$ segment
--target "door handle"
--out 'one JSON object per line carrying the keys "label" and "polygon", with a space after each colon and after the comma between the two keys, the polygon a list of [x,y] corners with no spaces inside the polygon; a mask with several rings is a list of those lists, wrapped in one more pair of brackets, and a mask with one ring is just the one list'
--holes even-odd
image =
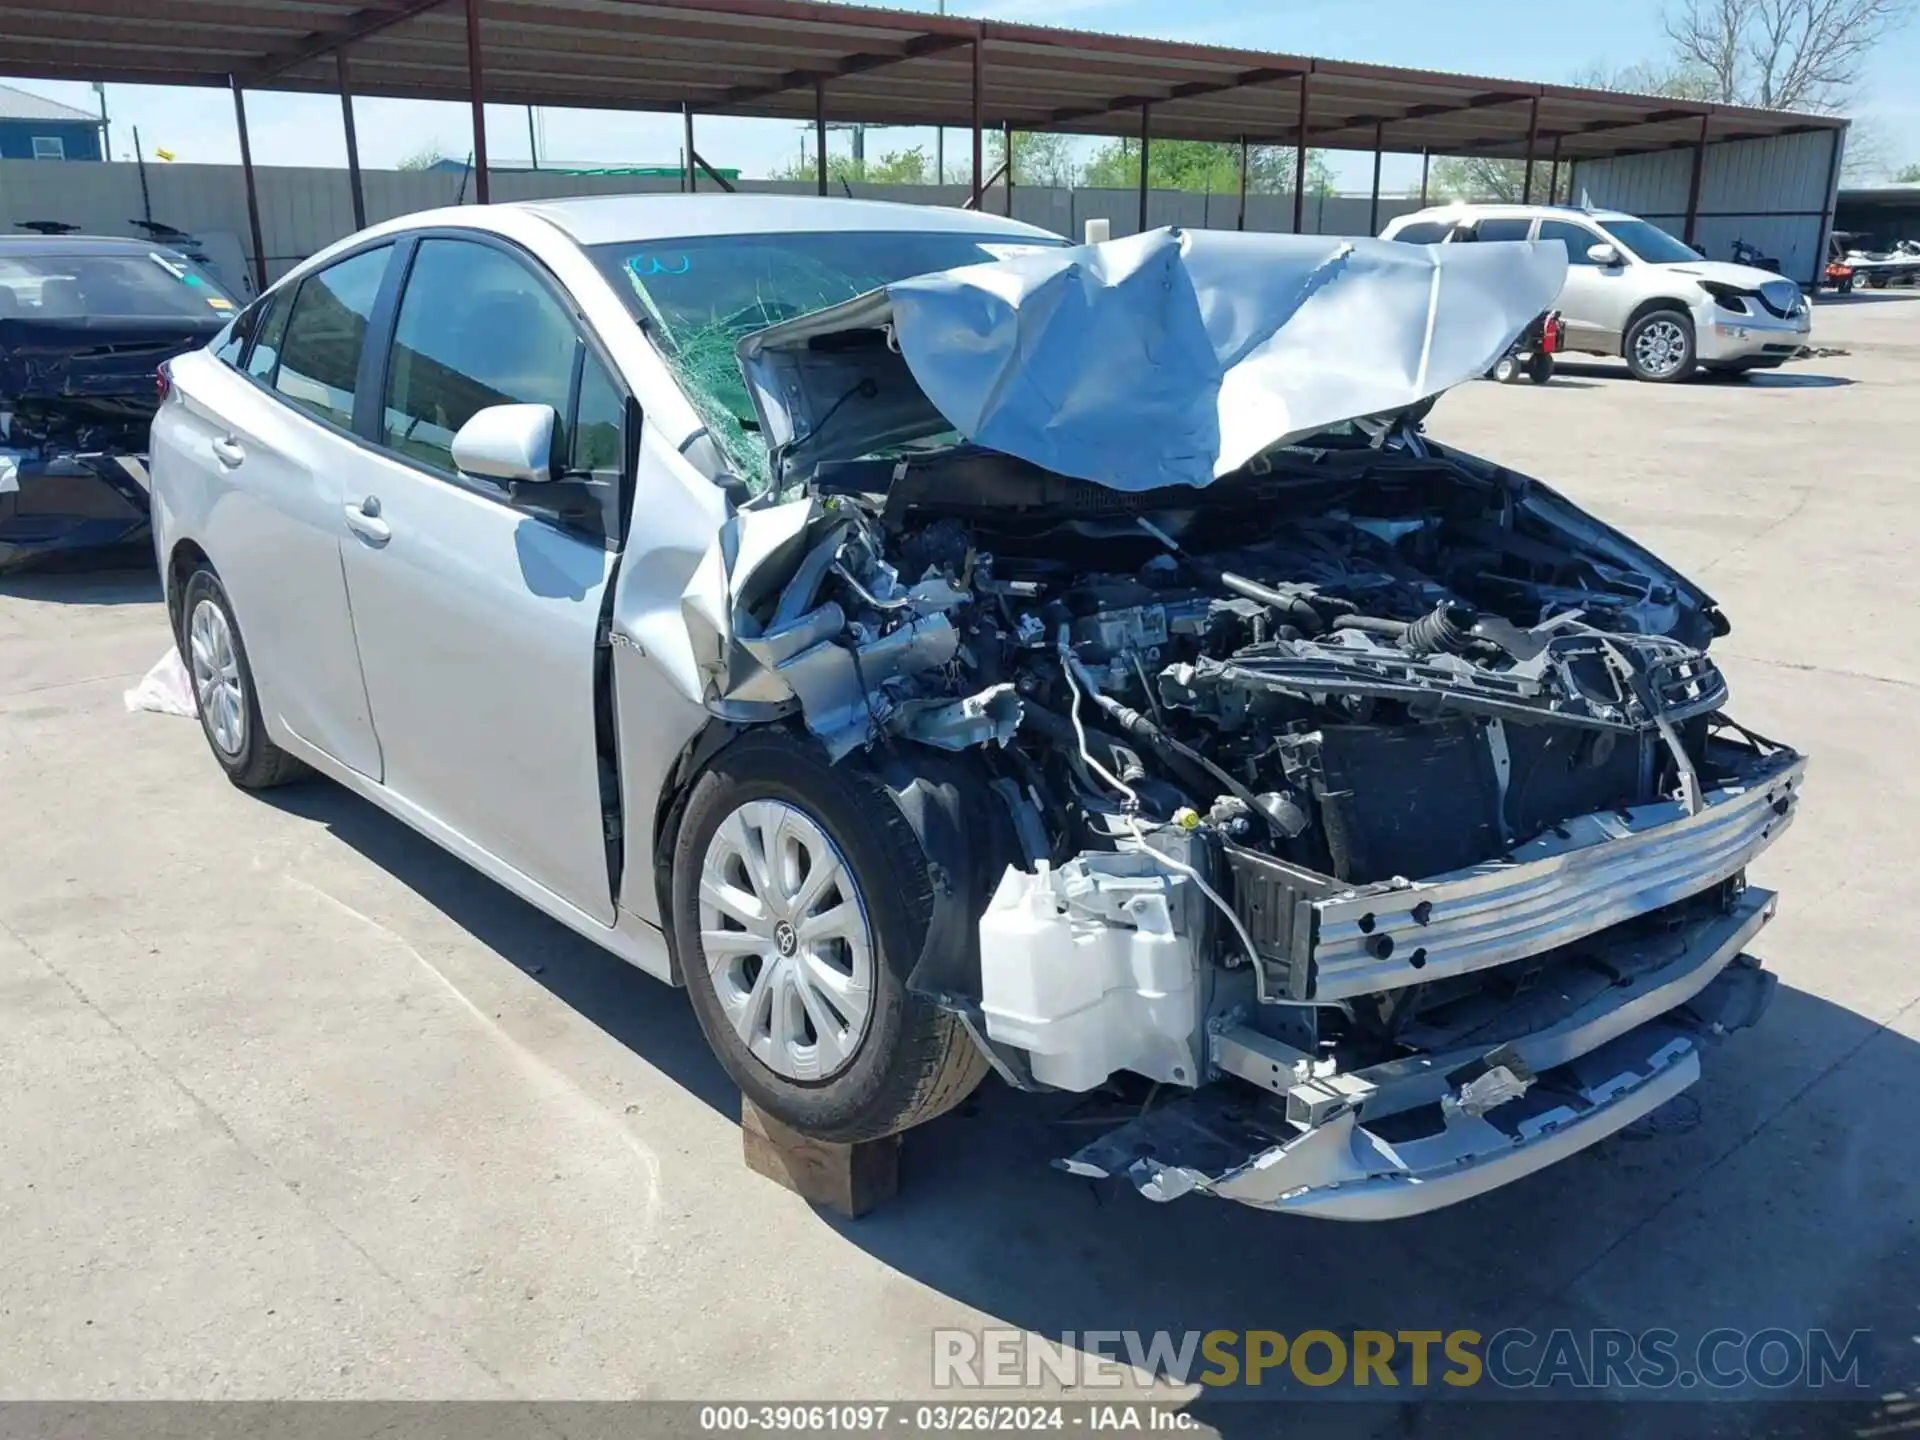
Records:
{"label": "door handle", "polygon": [[216,437],[210,444],[215,457],[225,468],[235,468],[242,464],[246,457],[246,451],[232,436]]}
{"label": "door handle", "polygon": [[358,503],[349,502],[343,507],[347,526],[364,539],[376,545],[384,545],[391,537],[391,529],[385,520],[381,518],[381,506],[377,497],[370,495]]}

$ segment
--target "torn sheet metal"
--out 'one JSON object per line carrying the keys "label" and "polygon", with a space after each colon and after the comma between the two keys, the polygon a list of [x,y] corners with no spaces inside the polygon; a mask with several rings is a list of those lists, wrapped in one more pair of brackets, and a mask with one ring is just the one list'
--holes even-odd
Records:
{"label": "torn sheet metal", "polygon": [[[901,281],[851,301],[756,333],[741,343],[741,361],[769,442],[817,460],[867,452],[915,432],[915,407],[900,364],[940,417],[967,439],[1056,471],[1129,492],[1174,484],[1203,486],[1271,447],[1351,419],[1399,410],[1484,372],[1556,297],[1566,276],[1564,247],[1539,241],[1425,247],[1365,239],[1162,229],[1095,245],[1051,249]],[[861,331],[885,333],[885,347],[845,343]],[[826,335],[842,342],[811,348]]]}
{"label": "torn sheet metal", "polygon": [[830,571],[855,584],[838,559],[850,526],[834,522],[814,500],[801,501],[738,512],[727,521],[682,594],[681,611],[704,681],[705,706],[718,717],[741,722],[765,721],[798,709],[804,722],[836,761],[866,742],[883,726],[942,748],[959,748],[954,742],[968,733],[1005,744],[1019,720],[1019,702],[1006,685],[954,702],[900,701],[891,691],[896,681],[949,664],[958,650],[960,636],[943,610],[968,598],[942,582],[926,582],[906,590],[889,574],[889,594],[868,599],[911,617],[881,635],[851,621],[838,601],[818,599]]}
{"label": "torn sheet metal", "polygon": [[1023,705],[1013,683],[1001,683],[955,701],[924,700],[906,702],[898,706],[889,720],[888,728],[896,734],[936,748],[956,751],[990,743],[1004,748],[1011,741],[1023,715]]}

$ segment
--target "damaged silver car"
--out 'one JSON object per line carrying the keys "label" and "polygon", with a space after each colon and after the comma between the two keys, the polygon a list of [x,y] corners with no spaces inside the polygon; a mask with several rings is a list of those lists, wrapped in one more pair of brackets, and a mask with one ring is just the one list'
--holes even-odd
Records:
{"label": "damaged silver car", "polygon": [[1696,584],[1538,481],[1433,442],[1419,424],[1433,396],[1484,371],[1561,286],[1559,246],[1414,247],[1367,240],[1162,231],[1084,248],[996,217],[825,199],[665,197],[469,208],[406,218],[342,242],[261,298],[214,349],[178,360],[154,433],[155,527],[172,613],[216,760],[243,787],[320,771],[368,797],[571,926],[689,993],[706,1038],[753,1102],[804,1134],[849,1141],[906,1129],[957,1104],[992,1070],[1019,1089],[1083,1092],[1137,1083],[1153,1103],[1060,1163],[1167,1200],[1191,1192],[1336,1219],[1384,1219],[1458,1202],[1595,1143],[1691,1085],[1709,1044],[1760,1017],[1773,980],[1746,951],[1775,906],[1745,869],[1794,819],[1805,760],[1727,717],[1727,684],[1706,652],[1728,623]]}

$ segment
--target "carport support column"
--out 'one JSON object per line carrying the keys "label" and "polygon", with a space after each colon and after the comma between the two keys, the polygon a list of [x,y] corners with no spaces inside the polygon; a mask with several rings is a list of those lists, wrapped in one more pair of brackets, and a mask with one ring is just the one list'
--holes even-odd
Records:
{"label": "carport support column", "polygon": [[1528,130],[1524,166],[1522,204],[1531,204],[1537,140],[1539,107],[1539,99],[1537,95],[1530,100]]}
{"label": "carport support column", "polygon": [[345,142],[349,174],[351,199],[355,230],[365,229],[366,222],[363,183],[357,141],[357,135],[349,77],[346,50],[344,46],[335,51],[338,81],[341,99]]}
{"label": "carport support column", "polygon": [[1292,233],[1302,233],[1304,217],[1304,195],[1307,166],[1307,134],[1310,91],[1310,72],[1303,71],[1301,75],[1298,102],[1296,155]]}
{"label": "carport support column", "polygon": [[1419,200],[1423,209],[1428,202],[1430,155],[1429,149],[1423,148],[1421,153],[1422,163]]}
{"label": "carport support column", "polygon": [[1820,234],[1812,261],[1812,272],[1808,282],[1810,294],[1817,291],[1825,273],[1832,232],[1836,217],[1837,192],[1836,187],[1846,136],[1851,122],[1844,122],[1833,131],[1829,163],[1825,186]]}
{"label": "carport support column", "polygon": [[1014,137],[1010,121],[1002,121],[1004,159],[1005,215],[1009,218],[1013,217],[1014,209],[1015,167],[1014,162]]}
{"label": "carport support column", "polygon": [[1378,234],[1378,212],[1380,196],[1384,126],[1382,122],[1376,122],[1368,232],[1370,236]]}
{"label": "carport support column", "polygon": [[1236,230],[1244,231],[1246,227],[1249,174],[1249,143],[1247,137],[1243,135],[1239,141],[1238,199],[1236,221]]}
{"label": "carport support column", "polygon": [[1550,163],[1549,190],[1547,200],[1550,205],[1559,203],[1558,197],[1562,143],[1563,136],[1557,132],[1554,137]]}
{"label": "carport support column", "polygon": [[233,97],[253,253],[256,294],[267,289],[267,269],[255,176],[252,161],[242,87],[237,76],[230,76],[230,85]]}
{"label": "carport support column", "polygon": [[824,197],[828,192],[827,134],[825,104],[826,85],[824,79],[815,79],[815,114],[816,176],[817,194]]}
{"label": "carport support column", "polygon": [[490,203],[489,170],[486,145],[483,74],[481,54],[479,0],[465,0],[465,20],[473,142],[473,159],[476,202],[482,204]]}
{"label": "carport support column", "polygon": [[972,162],[971,205],[976,211],[982,207],[984,180],[983,125],[984,53],[984,34],[977,32],[971,46],[971,158]]}
{"label": "carport support column", "polygon": [[1694,242],[1703,177],[1705,152],[1711,116],[1709,112],[1701,115],[1700,132],[1694,148],[1687,209],[1682,237],[1685,243],[1691,246]]}
{"label": "carport support column", "polygon": [[1140,142],[1140,160],[1138,190],[1138,231],[1143,234],[1148,227],[1149,190],[1150,130],[1151,106],[1143,102],[1141,107]]}
{"label": "carport support column", "polygon": [[697,191],[697,166],[695,158],[695,146],[693,116],[689,102],[683,102],[682,109],[684,140],[684,184],[687,194]]}

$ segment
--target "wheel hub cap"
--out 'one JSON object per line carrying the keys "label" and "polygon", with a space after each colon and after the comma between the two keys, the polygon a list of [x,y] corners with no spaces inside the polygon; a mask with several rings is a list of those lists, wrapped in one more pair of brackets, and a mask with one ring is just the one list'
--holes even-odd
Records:
{"label": "wheel hub cap", "polygon": [[1651,373],[1665,375],[1677,369],[1686,354],[1686,339],[1678,324],[1662,319],[1645,326],[1636,338],[1635,345],[1636,358],[1644,369]]}
{"label": "wheel hub cap", "polygon": [[702,949],[721,1008],[748,1051],[771,1070],[789,1080],[827,1080],[849,1064],[870,1022],[873,1002],[873,941],[864,903],[845,858],[813,818],[785,802],[765,800],[740,805],[718,828],[703,857],[698,903]]}
{"label": "wheel hub cap", "polygon": [[216,747],[226,756],[238,757],[245,744],[246,712],[233,637],[224,612],[211,600],[203,599],[196,604],[189,621],[189,667],[199,708],[208,733]]}

